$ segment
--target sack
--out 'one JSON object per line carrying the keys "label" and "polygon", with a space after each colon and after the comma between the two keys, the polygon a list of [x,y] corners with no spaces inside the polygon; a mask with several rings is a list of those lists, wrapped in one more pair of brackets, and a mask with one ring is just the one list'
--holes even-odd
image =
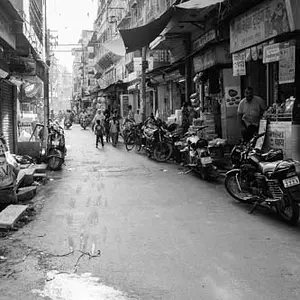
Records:
{"label": "sack", "polygon": [[11,187],[15,185],[16,180],[16,176],[13,169],[13,166],[11,165],[6,161],[6,162],[1,164],[0,167],[0,189]]}

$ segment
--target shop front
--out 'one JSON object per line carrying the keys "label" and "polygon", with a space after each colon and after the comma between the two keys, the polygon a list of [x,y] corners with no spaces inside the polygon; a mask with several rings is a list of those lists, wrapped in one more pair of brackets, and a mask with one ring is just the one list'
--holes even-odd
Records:
{"label": "shop front", "polygon": [[200,115],[200,118],[205,125],[209,126],[205,131],[207,139],[222,138],[230,140],[230,137],[224,129],[226,128],[228,117],[224,100],[228,77],[226,75],[225,71],[231,63],[231,59],[229,49],[229,43],[226,41],[221,43],[212,45],[201,51],[193,57],[194,73],[194,80],[196,92],[191,100],[193,105],[197,107]]}
{"label": "shop front", "polygon": [[[3,134],[8,145],[9,151],[13,152],[16,150],[17,130],[16,114],[17,108],[17,96],[16,87],[13,83],[8,80],[10,75],[9,64],[10,57],[12,53],[15,53],[16,47],[16,35],[11,29],[14,25],[14,20],[11,14],[6,10],[5,3],[1,3],[0,6],[0,134]],[[19,19],[14,14],[13,16]]]}
{"label": "shop front", "polygon": [[300,160],[300,86],[296,84],[300,82],[300,36],[298,32],[300,28],[299,21],[294,17],[299,16],[300,10],[299,4],[292,0],[267,0],[249,10],[231,21],[230,28],[230,40],[233,63],[233,75],[240,79],[241,91],[250,86],[254,89],[254,93],[265,100],[268,108],[264,116],[268,119],[268,126],[265,145],[266,149],[273,148],[278,148],[283,149],[286,157],[290,157]]}

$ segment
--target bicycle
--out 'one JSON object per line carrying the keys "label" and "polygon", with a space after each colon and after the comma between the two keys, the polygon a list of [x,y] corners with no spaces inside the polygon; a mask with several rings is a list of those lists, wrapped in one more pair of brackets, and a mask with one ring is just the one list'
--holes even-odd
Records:
{"label": "bicycle", "polygon": [[132,132],[128,134],[128,135],[125,142],[125,146],[127,151],[131,151],[135,147],[138,152],[141,150],[142,146],[142,136],[141,125],[139,124],[135,125],[134,125],[132,129]]}

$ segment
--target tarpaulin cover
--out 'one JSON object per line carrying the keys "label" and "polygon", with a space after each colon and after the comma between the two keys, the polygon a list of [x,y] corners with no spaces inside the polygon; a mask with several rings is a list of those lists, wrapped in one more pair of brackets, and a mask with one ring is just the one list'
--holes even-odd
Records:
{"label": "tarpaulin cover", "polygon": [[119,29],[122,38],[127,52],[128,53],[136,51],[149,44],[163,31],[171,19],[173,12],[173,8],[171,8],[168,10],[157,19],[143,26],[130,29]]}

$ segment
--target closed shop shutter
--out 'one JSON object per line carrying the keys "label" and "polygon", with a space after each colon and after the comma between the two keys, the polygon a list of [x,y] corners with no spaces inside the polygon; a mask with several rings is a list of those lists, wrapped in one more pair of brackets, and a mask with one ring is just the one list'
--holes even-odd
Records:
{"label": "closed shop shutter", "polygon": [[8,146],[10,152],[14,152],[14,133],[15,129],[14,106],[14,86],[6,81],[2,81],[0,84],[0,118],[1,122],[0,127],[1,133],[3,133]]}

